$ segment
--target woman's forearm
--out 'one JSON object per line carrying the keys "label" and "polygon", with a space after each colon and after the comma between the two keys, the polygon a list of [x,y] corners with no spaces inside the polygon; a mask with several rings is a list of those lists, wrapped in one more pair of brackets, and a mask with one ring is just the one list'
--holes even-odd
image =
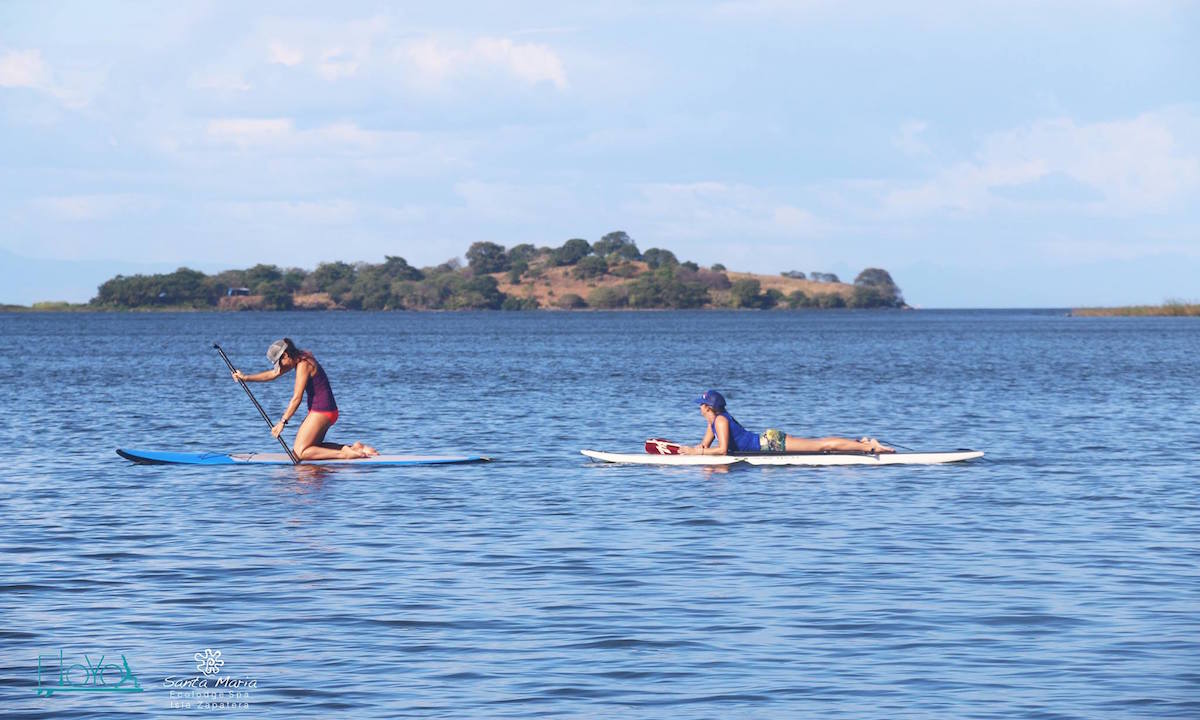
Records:
{"label": "woman's forearm", "polygon": [[291,401],[281,418],[283,422],[288,422],[297,411],[302,397],[296,396]]}

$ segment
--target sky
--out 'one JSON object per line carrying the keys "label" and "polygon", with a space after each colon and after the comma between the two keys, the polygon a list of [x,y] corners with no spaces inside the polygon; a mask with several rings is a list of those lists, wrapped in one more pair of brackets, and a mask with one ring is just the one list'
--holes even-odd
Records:
{"label": "sky", "polygon": [[379,262],[393,254],[421,267],[461,256],[473,241],[552,246],[623,229],[644,249],[660,246],[703,265],[773,274],[788,270],[835,272],[848,281],[866,266],[887,268],[911,304],[920,307],[1068,307],[1200,300],[1200,3],[1153,0],[918,2],[913,3],[754,0],[718,2],[294,2],[48,3],[0,2],[0,302],[86,301],[107,277],[188,266],[208,272],[263,263],[311,269],[324,260]]}

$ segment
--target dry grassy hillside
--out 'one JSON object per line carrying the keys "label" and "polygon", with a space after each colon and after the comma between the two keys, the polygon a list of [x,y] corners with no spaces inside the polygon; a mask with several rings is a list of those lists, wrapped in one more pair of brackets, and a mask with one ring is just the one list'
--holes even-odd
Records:
{"label": "dry grassy hillside", "polygon": [[[519,284],[511,283],[507,273],[493,273],[500,291],[507,295],[523,298],[534,298],[542,308],[556,308],[564,297],[574,294],[585,300],[595,288],[622,286],[633,278],[609,274],[589,279],[580,279],[575,277],[571,266],[543,268],[540,278],[523,277]],[[853,296],[853,286],[845,283],[826,283],[796,279],[780,276],[724,271],[731,283],[744,279],[759,280],[762,290],[777,289],[786,296],[798,289],[811,297],[836,294],[848,300]],[[728,291],[712,290],[713,306],[726,306],[729,295]],[[647,264],[640,261],[626,262],[630,275],[649,270]]]}

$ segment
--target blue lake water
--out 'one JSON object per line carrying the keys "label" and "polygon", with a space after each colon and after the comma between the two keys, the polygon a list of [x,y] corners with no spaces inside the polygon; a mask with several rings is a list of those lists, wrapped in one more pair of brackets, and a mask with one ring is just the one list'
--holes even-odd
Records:
{"label": "blue lake water", "polygon": [[[0,314],[0,374],[6,399],[4,463],[0,473],[0,711],[7,717],[455,717],[1200,718],[1200,405],[1200,323],[1191,318],[1068,318],[1060,312],[846,312],[135,314]],[[131,465],[112,452],[118,446],[180,450],[273,451],[279,447],[209,344],[218,339],[241,368],[265,370],[265,346],[283,334],[315,352],[329,374],[343,414],[330,439],[364,439],[391,453],[487,453],[500,459],[489,465],[411,468],[198,468]],[[918,449],[978,448],[989,453],[981,462],[933,467],[699,469],[595,465],[578,454],[581,448],[634,452],[649,435],[698,441],[705,425],[691,399],[708,386],[724,391],[735,416],[752,430],[774,425],[799,435],[870,434]],[[60,648],[67,664],[126,659],[143,692],[121,692],[111,670],[88,689],[38,697],[38,656],[57,671]],[[274,418],[287,402],[290,381],[251,386]],[[220,650],[216,674],[199,673],[195,654]],[[210,689],[164,687],[164,679],[207,678]],[[214,688],[217,678],[255,680],[252,689]]]}

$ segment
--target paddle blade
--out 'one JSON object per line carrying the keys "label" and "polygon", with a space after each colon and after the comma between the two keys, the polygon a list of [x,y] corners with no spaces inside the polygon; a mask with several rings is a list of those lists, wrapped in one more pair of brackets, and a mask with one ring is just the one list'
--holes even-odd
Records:
{"label": "paddle blade", "polygon": [[657,438],[652,438],[645,441],[645,451],[650,454],[669,455],[676,455],[681,454],[680,449],[682,445],[668,440]]}

